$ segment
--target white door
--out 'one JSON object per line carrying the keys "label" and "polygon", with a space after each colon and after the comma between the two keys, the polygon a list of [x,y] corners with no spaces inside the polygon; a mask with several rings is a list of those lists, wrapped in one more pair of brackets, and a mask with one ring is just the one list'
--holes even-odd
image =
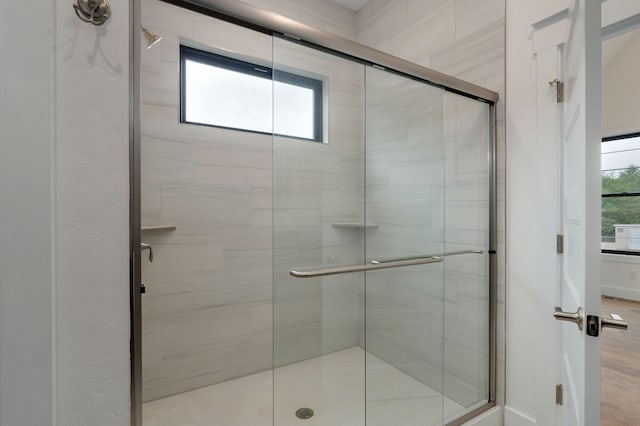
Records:
{"label": "white door", "polygon": [[[589,315],[600,316],[600,227],[601,193],[600,161],[601,115],[601,2],[596,0],[570,0],[568,40],[563,49],[563,68],[564,94],[562,128],[562,223],[564,238],[564,248],[558,305],[566,312],[584,311],[584,325],[581,330],[572,322],[560,322],[561,382],[564,387],[560,424],[567,426],[594,426],[600,424],[600,339],[586,334],[589,325],[587,319]],[[594,327],[599,329],[599,320]]]}

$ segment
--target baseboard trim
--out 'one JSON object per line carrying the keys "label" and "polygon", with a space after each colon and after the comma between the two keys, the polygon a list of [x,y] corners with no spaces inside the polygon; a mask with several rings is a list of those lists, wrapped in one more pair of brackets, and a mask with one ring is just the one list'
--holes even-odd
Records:
{"label": "baseboard trim", "polygon": [[620,298],[637,301],[640,301],[640,290],[636,290],[612,286],[603,285],[601,289],[602,296],[607,296],[611,297]]}
{"label": "baseboard trim", "polygon": [[505,407],[505,415],[504,417],[505,421],[504,426],[536,426],[536,420],[510,407]]}

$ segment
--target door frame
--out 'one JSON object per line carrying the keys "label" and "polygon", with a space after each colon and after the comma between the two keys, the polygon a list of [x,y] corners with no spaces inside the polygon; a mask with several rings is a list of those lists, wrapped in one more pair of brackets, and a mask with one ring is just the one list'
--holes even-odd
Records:
{"label": "door frame", "polygon": [[[554,99],[555,93],[547,84],[556,76],[560,78],[562,71],[562,47],[566,40],[566,29],[569,9],[565,8],[533,23],[533,53],[536,57],[537,73],[536,79],[537,93],[537,155],[538,163],[551,160],[556,162],[555,174],[539,166],[538,178],[544,188],[555,188],[556,191],[537,194],[538,203],[545,206],[545,210],[538,208],[538,218],[543,225],[542,229],[553,227],[560,232],[561,225],[558,219],[561,215],[561,152],[548,141],[559,140],[562,120],[562,104],[557,104]],[[555,357],[538,365],[537,372],[539,380],[536,396],[538,411],[537,422],[550,425],[560,424],[559,414],[560,406],[556,405],[552,389],[561,379],[559,360]],[[602,41],[640,28],[640,3],[634,3],[625,11],[619,9],[611,2],[603,1],[602,6]],[[555,300],[560,300],[558,289],[556,285],[562,272],[561,259],[556,255],[556,265],[545,272],[542,267],[548,267],[547,261],[539,259],[537,264],[538,310],[543,313],[552,312]],[[541,316],[537,322],[540,330],[538,340],[540,347],[544,347],[546,353],[556,354],[559,350],[561,338],[555,323],[550,314]],[[546,255],[555,250],[556,241],[554,233],[546,232],[538,237],[537,253]],[[549,333],[542,330],[555,330],[554,338],[549,338]]]}
{"label": "door frame", "polygon": [[129,252],[130,288],[130,397],[131,403],[130,420],[131,426],[142,426],[142,330],[141,257],[141,114],[140,110],[141,96],[141,45],[142,41],[141,24],[141,0],[129,0],[129,37],[130,41],[129,52],[129,91],[130,95],[129,112],[129,150],[130,196],[129,200],[130,212],[129,228],[130,242]]}

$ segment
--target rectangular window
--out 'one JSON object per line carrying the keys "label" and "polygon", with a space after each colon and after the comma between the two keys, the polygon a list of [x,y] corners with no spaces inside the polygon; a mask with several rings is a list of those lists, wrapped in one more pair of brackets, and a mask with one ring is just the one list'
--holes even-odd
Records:
{"label": "rectangular window", "polygon": [[602,164],[601,168],[602,176],[602,234],[601,243],[602,251],[607,253],[640,255],[640,134],[631,134],[614,137],[604,138],[602,144]]}
{"label": "rectangular window", "polygon": [[323,141],[322,129],[323,125],[322,111],[323,83],[319,80],[295,74],[184,46],[180,46],[181,68],[181,122],[185,123],[205,125],[306,139],[317,141]]}

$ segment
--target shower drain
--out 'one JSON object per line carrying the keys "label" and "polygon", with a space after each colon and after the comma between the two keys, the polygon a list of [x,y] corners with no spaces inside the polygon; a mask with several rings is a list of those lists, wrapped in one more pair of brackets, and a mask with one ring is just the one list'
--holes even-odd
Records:
{"label": "shower drain", "polygon": [[296,417],[300,418],[301,419],[309,419],[314,416],[314,411],[310,408],[299,408],[295,413]]}

